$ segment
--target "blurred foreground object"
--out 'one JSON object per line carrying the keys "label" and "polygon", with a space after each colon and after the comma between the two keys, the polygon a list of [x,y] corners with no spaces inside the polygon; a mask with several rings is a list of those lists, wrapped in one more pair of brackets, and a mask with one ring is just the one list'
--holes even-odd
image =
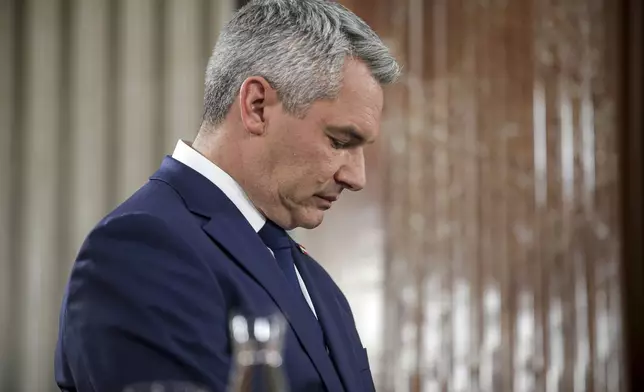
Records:
{"label": "blurred foreground object", "polygon": [[[230,329],[233,357],[230,380],[226,392],[289,392],[288,384],[283,366],[283,353],[285,338],[286,321],[280,312],[267,317],[250,317],[240,314],[236,314],[231,318]],[[141,383],[126,387],[122,392],[218,392],[186,382],[172,381],[156,381],[151,383]]]}
{"label": "blurred foreground object", "polygon": [[231,321],[231,339],[233,346],[233,356],[234,360],[231,375],[228,392],[248,392],[252,391],[273,392],[288,392],[287,384],[283,366],[283,353],[286,323],[285,319],[279,314],[264,318],[248,318],[242,315],[235,315]]}
{"label": "blurred foreground object", "polygon": [[199,387],[191,383],[185,382],[173,382],[163,381],[165,382],[158,381],[160,382],[146,383],[142,383],[126,387],[122,392],[214,392],[207,389]]}

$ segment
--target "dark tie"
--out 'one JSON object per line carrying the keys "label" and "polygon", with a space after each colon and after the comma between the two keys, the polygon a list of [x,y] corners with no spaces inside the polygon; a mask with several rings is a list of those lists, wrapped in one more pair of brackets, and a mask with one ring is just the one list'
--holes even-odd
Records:
{"label": "dark tie", "polygon": [[268,219],[265,224],[258,233],[264,243],[273,253],[278,264],[292,288],[303,295],[297,276],[295,268],[295,264],[292,252],[293,250],[293,243],[286,231]]}
{"label": "dark tie", "polygon": [[[306,302],[304,294],[298,280],[293,255],[294,244],[286,231],[268,219],[265,224],[258,233],[265,245],[272,251],[279,266],[283,272],[290,286],[299,293],[301,298]],[[318,324],[316,318],[317,331],[323,345],[327,347],[326,341],[323,330]]]}

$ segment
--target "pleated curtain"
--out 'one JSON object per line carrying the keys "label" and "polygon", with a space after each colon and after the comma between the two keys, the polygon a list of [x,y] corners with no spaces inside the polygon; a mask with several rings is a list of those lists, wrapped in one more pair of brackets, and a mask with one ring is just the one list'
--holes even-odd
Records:
{"label": "pleated curtain", "polygon": [[199,127],[202,110],[203,78],[207,60],[222,25],[230,16],[236,4],[231,0],[1,0],[0,5],[0,230],[0,391],[53,391],[53,351],[56,339],[58,313],[65,281],[79,246],[89,229],[107,212],[143,184],[180,137],[192,139]]}

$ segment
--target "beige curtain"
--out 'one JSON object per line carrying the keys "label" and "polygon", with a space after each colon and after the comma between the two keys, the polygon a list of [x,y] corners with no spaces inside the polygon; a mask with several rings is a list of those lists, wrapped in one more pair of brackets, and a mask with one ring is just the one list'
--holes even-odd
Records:
{"label": "beige curtain", "polygon": [[101,216],[143,184],[180,137],[193,138],[200,124],[203,78],[207,59],[223,22],[230,16],[234,6],[233,0],[1,0],[0,6],[0,189],[0,390],[29,392],[55,390],[53,379],[53,350],[56,340],[58,312],[63,288],[76,252],[85,235]]}

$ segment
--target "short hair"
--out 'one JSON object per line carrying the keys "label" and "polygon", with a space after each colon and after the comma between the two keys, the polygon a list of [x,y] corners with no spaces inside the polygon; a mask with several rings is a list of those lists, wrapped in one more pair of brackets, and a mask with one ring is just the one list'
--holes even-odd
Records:
{"label": "short hair", "polygon": [[204,109],[204,121],[216,126],[223,121],[238,94],[244,80],[251,76],[262,76],[277,92],[278,96],[286,111],[295,115],[302,115],[313,102],[322,99],[332,99],[338,96],[342,83],[342,71],[345,60],[351,58],[360,60],[367,66],[375,80],[382,85],[393,83],[400,74],[400,67],[386,46],[373,30],[359,17],[338,3],[326,0],[254,0],[242,7],[223,28],[208,63],[205,80]]}

